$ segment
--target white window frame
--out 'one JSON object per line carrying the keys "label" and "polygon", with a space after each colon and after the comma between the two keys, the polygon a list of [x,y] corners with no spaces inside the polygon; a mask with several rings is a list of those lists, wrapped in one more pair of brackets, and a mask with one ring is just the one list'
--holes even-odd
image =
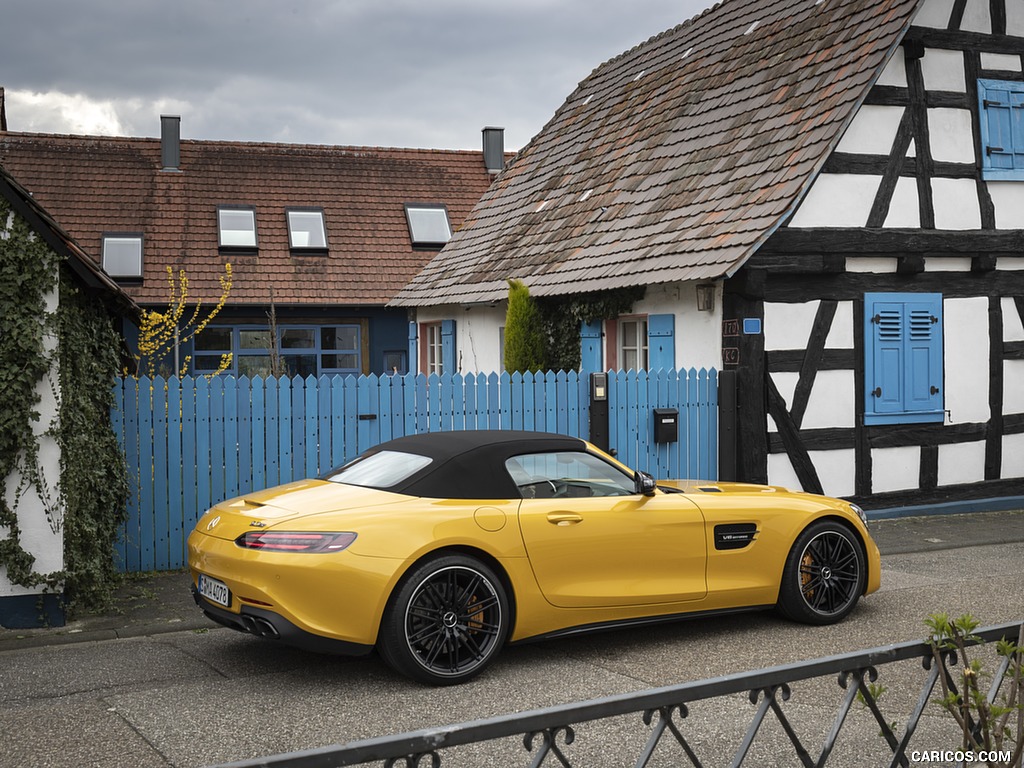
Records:
{"label": "white window frame", "polygon": [[[251,206],[236,206],[224,205],[217,208],[218,236],[219,248],[224,249],[254,249],[258,247],[258,241],[256,221],[256,209]],[[244,228],[235,227],[225,228],[225,216],[246,216],[252,225]],[[250,237],[245,237],[242,233],[248,233]]]}
{"label": "white window frame", "polygon": [[[285,212],[288,228],[290,249],[296,251],[324,251],[328,249],[324,212],[321,208],[287,208]],[[308,222],[309,226],[298,226],[301,221]]]}
{"label": "white window frame", "polygon": [[[623,370],[647,370],[649,363],[648,323],[647,316],[631,316],[618,319],[618,357],[619,367]],[[626,326],[635,326],[636,344],[626,344]],[[628,364],[626,358],[631,355],[637,358],[637,365]]]}
{"label": "white window frame", "polygon": [[435,373],[439,375],[443,373],[442,323],[439,322],[424,324],[424,341],[426,353],[425,360],[425,374]]}
{"label": "white window frame", "polygon": [[143,249],[144,241],[142,233],[103,233],[102,238],[102,265],[107,274],[116,279],[141,279],[143,275]]}
{"label": "white window frame", "polygon": [[413,247],[426,248],[441,248],[451,239],[452,233],[447,207],[443,204],[429,203],[406,203],[404,207],[411,240]]}

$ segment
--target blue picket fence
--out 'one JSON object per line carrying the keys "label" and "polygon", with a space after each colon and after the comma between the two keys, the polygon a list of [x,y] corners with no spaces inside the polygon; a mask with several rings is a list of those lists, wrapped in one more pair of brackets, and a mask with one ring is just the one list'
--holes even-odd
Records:
{"label": "blue picket fence", "polygon": [[[572,372],[538,374],[498,374],[310,377],[293,379],[216,377],[124,378],[115,385],[114,427],[123,445],[133,486],[126,523],[117,550],[119,568],[130,572],[178,569],[185,565],[185,540],[201,513],[219,501],[297,479],[320,475],[382,442],[407,434],[468,429],[527,429],[589,438],[589,377]],[[692,370],[608,373],[609,443],[621,461],[660,478],[685,477],[712,479],[717,476],[718,431],[717,372]],[[652,408],[674,407],[679,409],[679,441],[660,445],[654,442]]]}

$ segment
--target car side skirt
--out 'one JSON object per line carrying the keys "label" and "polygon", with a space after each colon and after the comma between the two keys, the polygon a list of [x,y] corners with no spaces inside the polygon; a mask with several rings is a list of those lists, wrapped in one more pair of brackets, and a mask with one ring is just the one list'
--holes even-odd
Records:
{"label": "car side skirt", "polygon": [[522,645],[571,636],[685,621],[716,616],[772,610],[776,604],[761,605],[686,612],[681,613],[594,623],[565,628],[509,642],[508,645]]}
{"label": "car side skirt", "polygon": [[317,653],[348,656],[365,656],[371,653],[375,646],[361,644],[315,635],[300,628],[278,614],[271,611],[249,606],[242,606],[241,612],[237,614],[213,604],[201,596],[193,585],[192,592],[193,598],[199,607],[208,618],[221,625],[237,631],[276,641],[289,646]]}

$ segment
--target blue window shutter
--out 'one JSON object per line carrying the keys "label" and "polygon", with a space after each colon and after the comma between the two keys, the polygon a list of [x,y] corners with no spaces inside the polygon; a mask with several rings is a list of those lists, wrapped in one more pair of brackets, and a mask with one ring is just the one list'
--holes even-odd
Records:
{"label": "blue window shutter", "polygon": [[982,144],[981,148],[983,178],[993,180],[1005,180],[1024,179],[1024,82],[980,79],[978,85],[979,113]]}
{"label": "blue window shutter", "polygon": [[943,421],[942,298],[940,294],[865,294],[865,424],[910,423]]}
{"label": "blue window shutter", "polygon": [[674,315],[669,314],[648,315],[648,367],[650,371],[665,370],[675,369]]}
{"label": "blue window shutter", "polygon": [[603,322],[599,320],[588,322],[583,322],[581,328],[581,371],[598,372],[603,370],[602,339]]}
{"label": "blue window shutter", "polygon": [[417,355],[418,327],[416,321],[410,321],[408,325],[408,370],[411,372],[418,370],[419,360]]}
{"label": "blue window shutter", "polygon": [[455,320],[442,320],[441,327],[442,353],[442,372],[453,374],[457,372],[456,350],[455,337]]}

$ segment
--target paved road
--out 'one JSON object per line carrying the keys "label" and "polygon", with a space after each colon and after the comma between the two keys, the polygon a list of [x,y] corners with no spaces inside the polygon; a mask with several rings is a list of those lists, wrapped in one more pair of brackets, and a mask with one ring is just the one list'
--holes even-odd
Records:
{"label": "paved road", "polygon": [[[851,619],[838,626],[810,629],[781,621],[768,613],[683,623],[640,631],[624,631],[507,649],[487,675],[457,689],[428,689],[399,678],[375,659],[356,660],[310,655],[211,626],[197,619],[180,596],[186,577],[176,574],[149,579],[125,597],[123,614],[81,620],[64,629],[24,632],[0,629],[0,768],[62,766],[200,766],[308,748],[689,681],[924,637],[923,619],[930,611],[973,612],[987,625],[1024,619],[1024,512],[888,521],[873,526],[883,551],[883,590],[865,600]],[[581,727],[571,750],[577,765],[631,765],[650,731],[637,718]],[[713,765],[722,747],[737,744],[754,709],[743,697],[696,705],[685,725],[701,755]],[[834,711],[822,705],[842,694],[833,680],[797,686],[786,708],[812,747],[822,739]],[[838,743],[834,765],[877,765],[885,753],[874,726],[862,712],[857,727]],[[887,715],[902,723],[919,691],[921,668],[903,666],[896,671],[883,670]],[[530,759],[518,744],[510,743],[501,757],[477,747],[447,758],[444,765],[527,765]],[[767,740],[750,765],[796,765],[795,756],[777,750],[778,725],[764,725]],[[932,713],[922,727],[923,747],[940,748],[945,720]],[[681,757],[665,744],[657,765],[679,764]]]}

